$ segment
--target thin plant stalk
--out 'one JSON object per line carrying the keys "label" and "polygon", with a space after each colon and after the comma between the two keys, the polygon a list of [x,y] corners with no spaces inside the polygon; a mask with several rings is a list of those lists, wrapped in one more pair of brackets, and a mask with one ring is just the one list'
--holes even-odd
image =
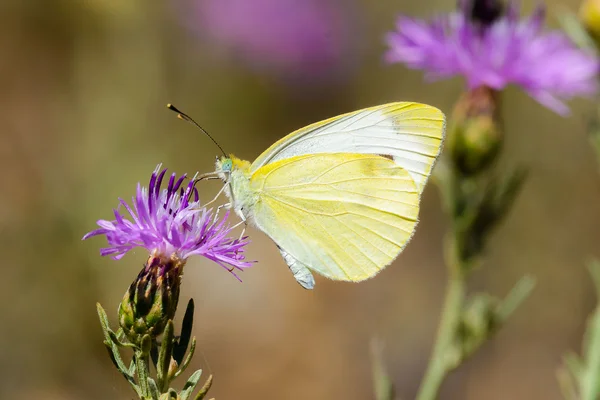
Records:
{"label": "thin plant stalk", "polygon": [[466,286],[463,271],[465,270],[460,264],[458,257],[453,256],[451,251],[447,251],[445,256],[448,269],[449,277],[442,311],[440,323],[436,337],[435,343],[426,372],[417,395],[416,400],[429,400],[437,398],[441,385],[450,368],[449,362],[449,358],[453,341],[459,324],[465,299]]}

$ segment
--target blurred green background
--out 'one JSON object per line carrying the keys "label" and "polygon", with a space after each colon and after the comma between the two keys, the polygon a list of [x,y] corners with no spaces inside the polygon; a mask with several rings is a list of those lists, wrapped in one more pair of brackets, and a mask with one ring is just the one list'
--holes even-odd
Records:
{"label": "blurred green background", "polygon": [[[95,311],[95,301],[103,303],[115,325],[117,304],[146,259],[143,248],[116,262],[97,254],[105,239],[80,240],[99,218],[111,218],[118,197],[130,198],[138,181],[145,183],[158,162],[178,173],[211,172],[217,150],[208,139],[164,108],[170,101],[197,119],[230,152],[250,160],[281,136],[304,125],[340,113],[395,100],[426,101],[449,113],[463,86],[459,79],[430,84],[424,83],[420,72],[383,64],[384,34],[393,29],[398,12],[419,16],[453,9],[453,1],[282,0],[273,13],[267,0],[61,0],[3,0],[0,5],[0,117],[2,121],[0,220],[4,259],[0,295],[0,399],[132,399],[133,393],[107,357]],[[315,291],[304,291],[294,280],[273,244],[262,234],[252,229],[249,256],[260,263],[243,273],[243,284],[214,264],[194,258],[186,265],[181,304],[195,298],[199,350],[192,366],[216,375],[211,395],[219,399],[372,399],[369,341],[375,335],[385,343],[385,360],[401,398],[412,399],[425,369],[438,320],[446,280],[440,245],[447,226],[435,185],[425,191],[419,228],[413,241],[395,263],[373,279],[357,285],[318,279]],[[572,118],[562,119],[514,88],[502,96],[506,132],[505,163],[529,167],[530,177],[513,210],[490,242],[487,264],[471,278],[471,288],[503,296],[520,276],[528,272],[539,278],[536,291],[499,334],[446,381],[442,399],[560,399],[555,372],[566,349],[579,350],[586,319],[596,300],[583,262],[597,251],[600,234],[600,175],[585,133],[589,102],[574,101]],[[576,0],[549,4],[551,16],[563,7],[577,10]],[[218,183],[201,186],[207,200],[218,190]],[[535,3],[525,0],[524,7],[528,13]]]}

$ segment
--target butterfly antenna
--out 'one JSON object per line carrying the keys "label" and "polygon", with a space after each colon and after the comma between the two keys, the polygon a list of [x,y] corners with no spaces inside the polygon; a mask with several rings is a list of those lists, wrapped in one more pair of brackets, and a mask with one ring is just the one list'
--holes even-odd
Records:
{"label": "butterfly antenna", "polygon": [[201,130],[206,136],[210,138],[213,143],[218,147],[225,157],[227,157],[227,155],[223,149],[213,137],[193,119],[188,115],[169,103],[167,104],[167,108],[177,113],[177,117],[182,120],[192,124]]}

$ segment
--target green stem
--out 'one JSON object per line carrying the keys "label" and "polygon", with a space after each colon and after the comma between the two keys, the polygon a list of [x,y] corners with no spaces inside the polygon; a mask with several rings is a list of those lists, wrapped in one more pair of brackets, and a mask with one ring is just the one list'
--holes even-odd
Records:
{"label": "green stem", "polygon": [[600,337],[597,333],[600,327],[600,316],[597,311],[593,318],[591,332],[595,334],[591,340],[590,347],[585,357],[587,358],[586,362],[588,363],[587,368],[585,369],[581,378],[581,400],[594,400],[598,398],[599,385],[598,378],[598,373],[600,370]]}
{"label": "green stem", "polygon": [[[582,372],[580,381],[581,400],[594,400],[598,398],[598,393],[600,389],[599,375],[600,371],[600,304],[591,316],[586,333],[583,356],[585,361],[585,367]],[[588,265],[593,278],[598,296],[600,296],[600,264],[596,261]]]}
{"label": "green stem", "polygon": [[135,355],[136,361],[136,366],[139,384],[142,394],[144,399],[151,397],[148,381],[149,371],[149,355],[143,351],[137,350]]}
{"label": "green stem", "polygon": [[447,264],[449,271],[449,280],[447,286],[440,325],[439,326],[435,344],[426,372],[417,395],[416,400],[433,400],[437,398],[440,387],[447,373],[452,369],[455,364],[452,359],[452,355],[450,352],[460,318],[465,296],[465,281],[460,263],[455,256],[447,257]]}

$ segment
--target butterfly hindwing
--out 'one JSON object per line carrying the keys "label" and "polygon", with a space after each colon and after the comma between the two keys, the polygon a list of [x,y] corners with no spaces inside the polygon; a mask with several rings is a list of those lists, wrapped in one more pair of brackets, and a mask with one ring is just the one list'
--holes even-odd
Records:
{"label": "butterfly hindwing", "polygon": [[[419,206],[419,192],[413,179],[407,171],[388,158],[374,155],[336,153],[338,154],[310,154],[283,159],[269,164],[255,171],[250,178],[250,190],[257,195],[257,201],[253,208],[252,217],[257,227],[271,237],[280,248],[291,269],[297,260],[296,266],[309,268],[332,279],[351,281],[360,281],[374,276],[398,255],[412,236],[416,225]],[[305,277],[301,267],[293,275]]]}

